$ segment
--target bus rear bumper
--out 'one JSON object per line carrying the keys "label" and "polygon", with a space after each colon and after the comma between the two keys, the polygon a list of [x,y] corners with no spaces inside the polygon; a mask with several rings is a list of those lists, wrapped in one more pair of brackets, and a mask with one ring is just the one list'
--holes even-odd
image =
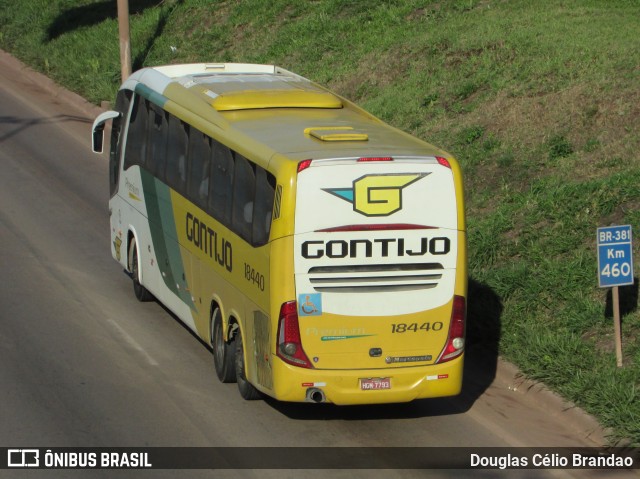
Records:
{"label": "bus rear bumper", "polygon": [[298,368],[285,363],[278,358],[274,358],[274,378],[282,378],[282,381],[274,381],[274,390],[267,393],[279,400],[293,402],[325,402],[340,405],[393,403],[409,402],[416,399],[455,396],[462,391],[463,355],[446,363],[437,365],[364,370],[323,370]]}

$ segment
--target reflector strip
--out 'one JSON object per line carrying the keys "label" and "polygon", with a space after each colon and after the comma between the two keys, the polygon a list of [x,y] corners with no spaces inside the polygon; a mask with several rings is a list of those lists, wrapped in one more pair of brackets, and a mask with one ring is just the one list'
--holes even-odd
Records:
{"label": "reflector strip", "polygon": [[306,169],[310,167],[312,160],[308,159],[309,160],[304,160],[299,163],[298,165],[297,172],[299,173]]}
{"label": "reflector strip", "polygon": [[412,230],[435,229],[436,227],[424,225],[396,223],[394,224],[378,224],[348,225],[317,230],[315,232],[347,232],[370,231],[395,230]]}
{"label": "reflector strip", "polygon": [[448,168],[451,168],[450,162],[445,158],[441,157],[436,157],[436,159],[440,165],[444,166]]}
{"label": "reflector strip", "polygon": [[385,161],[393,161],[393,157],[363,157],[356,160],[359,162],[366,162]]}

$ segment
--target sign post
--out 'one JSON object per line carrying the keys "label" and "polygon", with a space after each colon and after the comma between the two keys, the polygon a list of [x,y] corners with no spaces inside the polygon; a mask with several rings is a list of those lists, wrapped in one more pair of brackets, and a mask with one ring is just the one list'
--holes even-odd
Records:
{"label": "sign post", "polygon": [[130,36],[129,11],[129,4],[128,0],[117,0],[118,21],[119,29],[120,52],[121,66],[121,82],[123,82],[131,75],[132,65],[131,57]]}
{"label": "sign post", "polygon": [[634,281],[632,250],[632,229],[630,225],[597,228],[598,273],[599,288],[611,287],[612,291],[617,367],[622,367],[622,355],[621,332],[619,301],[619,286],[632,285]]}

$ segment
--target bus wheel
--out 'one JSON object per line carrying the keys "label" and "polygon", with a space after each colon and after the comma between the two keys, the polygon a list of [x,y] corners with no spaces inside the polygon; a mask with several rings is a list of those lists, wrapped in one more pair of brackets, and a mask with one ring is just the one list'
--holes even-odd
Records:
{"label": "bus wheel", "polygon": [[252,385],[248,381],[246,377],[245,370],[243,343],[242,335],[239,328],[235,337],[235,369],[238,388],[242,397],[246,400],[255,400],[261,398],[261,393]]}
{"label": "bus wheel", "polygon": [[139,259],[138,255],[136,242],[133,236],[130,243],[128,260],[129,268],[133,282],[134,293],[137,299],[142,302],[150,301],[154,298],[149,291],[140,283]]}
{"label": "bus wheel", "polygon": [[211,323],[211,343],[213,351],[215,370],[220,381],[224,383],[231,383],[236,381],[235,358],[235,345],[233,341],[225,342],[223,334],[223,324],[220,309],[216,307],[212,314]]}

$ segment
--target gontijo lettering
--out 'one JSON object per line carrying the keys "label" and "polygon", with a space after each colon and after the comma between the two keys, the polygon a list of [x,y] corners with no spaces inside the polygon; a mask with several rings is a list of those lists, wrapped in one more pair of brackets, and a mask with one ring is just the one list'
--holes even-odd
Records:
{"label": "gontijo lettering", "polygon": [[446,237],[440,237],[428,238],[424,237],[413,241],[407,241],[403,238],[390,238],[370,240],[366,239],[340,240],[323,241],[319,240],[311,240],[303,242],[301,248],[301,255],[307,259],[318,259],[323,257],[334,258],[380,257],[384,258],[392,256],[402,257],[406,256],[447,255],[451,250],[451,240]]}
{"label": "gontijo lettering", "polygon": [[192,214],[187,211],[185,224],[187,239],[207,255],[216,260],[219,265],[223,266],[231,273],[233,265],[232,258],[232,247],[231,243],[221,236],[214,230],[201,221]]}

